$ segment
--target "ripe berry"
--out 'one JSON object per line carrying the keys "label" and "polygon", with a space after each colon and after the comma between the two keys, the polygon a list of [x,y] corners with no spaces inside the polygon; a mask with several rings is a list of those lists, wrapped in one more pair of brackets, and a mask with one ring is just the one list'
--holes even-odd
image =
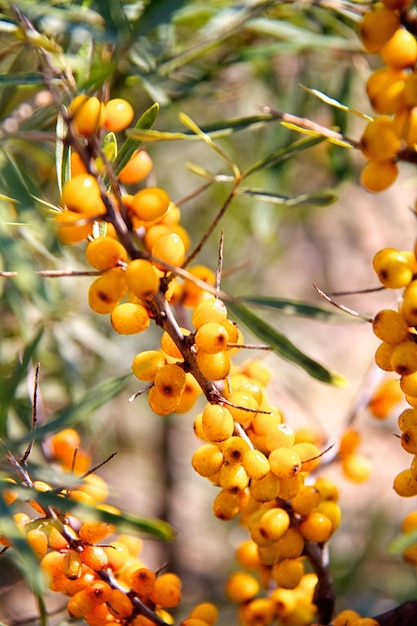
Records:
{"label": "ripe berry", "polygon": [[394,479],[393,487],[395,491],[399,496],[404,497],[412,497],[417,495],[417,480],[413,476],[410,469],[402,470]]}
{"label": "ripe berry", "polygon": [[103,122],[105,127],[110,131],[117,132],[122,130],[129,126],[133,119],[134,115],[134,110],[130,103],[123,99],[119,98],[115,98],[108,101],[104,106],[104,118]]}
{"label": "ripe berry", "polygon": [[200,370],[203,375],[210,380],[217,381],[225,378],[229,373],[231,365],[230,358],[227,352],[219,352],[215,354],[209,354],[202,352],[197,352],[197,363]]}
{"label": "ripe berry", "polygon": [[412,281],[413,272],[407,256],[400,251],[392,248],[384,248],[376,253],[372,261],[373,267],[381,283],[386,287],[396,289],[405,287]]}
{"label": "ripe berry", "polygon": [[217,495],[213,502],[212,509],[215,517],[223,521],[230,521],[238,515],[240,511],[240,495],[226,490],[221,490]]}
{"label": "ripe berry", "polygon": [[158,606],[168,608],[172,608],[177,606],[181,599],[181,582],[178,577],[171,573],[165,573],[167,574],[162,574],[156,578],[155,585],[153,590],[149,597]]}
{"label": "ripe berry", "polygon": [[250,574],[242,571],[232,573],[226,584],[225,591],[227,596],[232,602],[241,603],[247,602],[256,596],[259,590],[259,584],[256,578]]}
{"label": "ripe berry", "polygon": [[257,531],[262,538],[268,542],[275,541],[281,538],[289,528],[290,520],[288,513],[283,508],[275,507],[263,513],[256,526],[257,527]]}
{"label": "ripe berry", "polygon": [[390,117],[384,116],[378,116],[368,123],[361,138],[360,145],[362,151],[367,158],[378,161],[383,161],[391,159],[395,156],[400,148],[401,143],[393,127],[393,121]]}
{"label": "ripe berry", "polygon": [[176,233],[167,233],[159,236],[152,246],[151,253],[156,260],[154,262],[157,268],[167,272],[167,268],[165,264],[176,267],[181,267],[184,261],[185,255],[185,247],[181,238]]}
{"label": "ripe berry", "polygon": [[152,160],[148,153],[143,150],[137,150],[132,156],[127,163],[118,174],[119,181],[123,184],[134,184],[140,182],[146,178],[152,169],[153,165]]}
{"label": "ripe berry", "polygon": [[90,286],[88,294],[88,300],[90,308],[97,313],[102,314],[110,313],[113,309],[123,297],[127,290],[127,286],[124,274],[122,268],[117,267],[108,270],[96,279]]}
{"label": "ripe berry", "polygon": [[358,453],[349,453],[342,460],[342,469],[345,476],[351,481],[359,483],[368,480],[372,469],[372,462],[365,456]]}
{"label": "ripe berry", "polygon": [[411,340],[405,340],[394,346],[391,356],[391,366],[399,375],[409,375],[417,371],[417,344]]}
{"label": "ripe berry", "polygon": [[133,572],[130,578],[130,585],[133,591],[134,591],[141,596],[146,596],[150,594],[153,590],[155,585],[156,577],[154,573],[150,569],[145,567],[141,567]]}
{"label": "ripe berry", "polygon": [[205,435],[209,441],[220,442],[225,440],[232,436],[234,429],[234,421],[230,412],[226,407],[216,404],[208,404],[205,408],[202,414],[202,428]]}
{"label": "ripe berry", "polygon": [[135,376],[140,380],[147,382],[153,382],[157,373],[166,363],[166,355],[160,350],[150,350],[139,353],[135,356],[132,363],[132,370]]}
{"label": "ripe berry", "polygon": [[372,323],[373,325],[373,332],[378,338],[387,343],[394,344],[399,343],[407,338],[409,333],[407,321],[406,323],[403,315],[392,309],[383,309],[377,313]]}
{"label": "ripe berry", "polygon": [[87,261],[95,268],[102,271],[114,267],[121,262],[127,262],[127,253],[123,245],[116,239],[106,236],[101,236],[89,242],[85,251]]}
{"label": "ripe berry", "polygon": [[195,308],[192,315],[192,323],[197,330],[204,324],[211,322],[217,322],[221,324],[227,317],[227,309],[223,302],[217,298],[209,296],[211,297],[204,298]]}
{"label": "ripe berry", "polygon": [[226,350],[229,339],[228,333],[226,329],[222,324],[215,322],[209,322],[199,327],[195,335],[195,343],[197,350],[209,354],[214,354]]}
{"label": "ripe berry", "polygon": [[154,383],[156,389],[165,396],[172,397],[176,397],[180,396],[185,386],[186,376],[183,368],[175,364],[167,364],[158,370],[155,376]]}
{"label": "ripe berry", "polygon": [[297,558],[295,559],[285,559],[274,565],[271,573],[273,579],[278,586],[289,589],[294,589],[300,582],[304,574],[303,558]]}
{"label": "ripe berry", "polygon": [[381,48],[380,53],[383,60],[386,64],[397,69],[401,69],[413,66],[417,59],[417,43],[414,35],[404,28],[398,28],[391,37]]}
{"label": "ripe berry", "polygon": [[384,7],[368,12],[361,21],[360,26],[360,33],[363,44],[368,51],[372,53],[378,52],[382,47],[392,36],[396,31],[400,25],[400,21],[397,14]]}
{"label": "ripe berry", "polygon": [[157,414],[163,416],[168,415],[174,411],[177,407],[179,403],[180,399],[180,395],[174,395],[174,396],[165,394],[160,391],[154,386],[149,390],[148,397],[148,402],[151,409]]}
{"label": "ripe berry", "polygon": [[92,233],[92,224],[89,222],[84,223],[84,218],[78,213],[68,210],[64,210],[56,214],[55,218],[55,222],[57,230],[57,235],[60,241],[65,244],[73,244],[84,240]]}
{"label": "ripe berry", "polygon": [[291,448],[280,447],[272,450],[268,458],[271,470],[271,472],[279,478],[288,478],[297,474],[301,469],[302,462],[300,456]]}
{"label": "ripe berry", "polygon": [[145,298],[154,294],[159,290],[160,282],[157,270],[150,261],[143,259],[134,259],[128,265],[126,271],[126,279],[129,290],[136,296],[139,298]]}
{"label": "ripe berry", "polygon": [[385,115],[390,115],[403,111],[406,103],[405,96],[405,83],[406,75],[403,70],[399,70],[389,67],[383,67],[376,70],[369,78],[366,84],[366,91],[372,107],[378,114]]}
{"label": "ripe berry", "polygon": [[211,476],[218,472],[223,464],[224,460],[223,454],[216,445],[209,443],[202,446],[195,451],[192,457],[192,465],[195,471],[202,476],[207,477]]}
{"label": "ripe berry", "polygon": [[392,160],[388,159],[389,160],[370,160],[364,167],[361,172],[360,181],[364,188],[371,192],[377,193],[385,190],[394,183],[398,175],[398,166]]}
{"label": "ripe berry", "polygon": [[97,97],[89,97],[85,94],[80,94],[74,98],[68,108],[70,113],[72,114],[72,123],[77,134],[84,136],[90,136],[94,134],[103,123],[104,117],[104,106]]}
{"label": "ripe berry", "polygon": [[254,449],[249,449],[245,454],[243,460],[243,465],[249,477],[258,480],[265,477],[270,471],[270,466],[267,458],[261,451]]}
{"label": "ripe berry", "polygon": [[100,188],[98,183],[95,177],[89,174],[79,174],[65,183],[62,192],[62,202],[66,207],[69,210],[84,216],[100,216],[106,214],[106,209],[101,199]]}
{"label": "ripe berry", "polygon": [[127,335],[140,333],[147,329],[150,323],[149,315],[147,309],[142,305],[134,303],[124,303],[116,305],[112,310],[110,317],[111,323],[115,331],[121,334]]}
{"label": "ripe berry", "polygon": [[321,543],[327,541],[330,537],[332,533],[332,525],[330,520],[323,514],[317,511],[312,511],[300,522],[299,529],[305,539],[312,542]]}
{"label": "ripe berry", "polygon": [[137,218],[146,222],[150,222],[160,218],[165,214],[168,209],[170,203],[170,199],[167,193],[162,189],[154,187],[148,187],[137,192],[133,197],[130,209]]}

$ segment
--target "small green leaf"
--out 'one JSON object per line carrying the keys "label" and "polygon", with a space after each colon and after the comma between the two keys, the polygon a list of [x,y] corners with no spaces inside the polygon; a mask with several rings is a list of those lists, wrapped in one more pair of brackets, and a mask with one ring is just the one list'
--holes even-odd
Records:
{"label": "small green leaf", "polygon": [[303,194],[299,196],[291,197],[273,193],[266,191],[247,188],[239,188],[237,191],[238,194],[245,195],[254,196],[266,202],[289,207],[294,206],[306,205],[323,206],[328,206],[337,201],[337,197],[333,192],[329,191],[318,192],[311,194]]}
{"label": "small green leaf", "polygon": [[323,382],[333,384],[338,386],[342,386],[347,383],[344,378],[338,374],[330,371],[297,348],[287,337],[277,331],[272,327],[239,302],[233,301],[226,304],[231,313],[251,331],[256,336],[272,348],[274,352],[283,358],[301,367],[311,376]]}
{"label": "small green leaf", "polygon": [[115,132],[110,132],[105,135],[102,144],[102,149],[105,156],[110,163],[116,160],[118,149],[116,137]]}
{"label": "small green leaf", "polygon": [[259,161],[255,163],[243,174],[243,178],[247,178],[249,176],[262,169],[275,166],[280,163],[307,149],[308,149],[324,141],[326,139],[321,136],[314,136],[296,140],[288,145],[283,147],[276,151],[268,155]]}
{"label": "small green leaf", "polygon": [[354,320],[354,318],[345,315],[333,309],[311,304],[305,301],[289,299],[264,296],[246,296],[238,298],[237,301],[262,307],[272,308],[285,315],[294,316],[329,322],[341,323]]}
{"label": "small green leaf", "polygon": [[309,93],[310,93],[328,105],[357,116],[368,121],[372,119],[372,117],[354,109],[352,109],[346,105],[343,104],[337,100],[328,96],[319,90],[301,85],[302,88]]}

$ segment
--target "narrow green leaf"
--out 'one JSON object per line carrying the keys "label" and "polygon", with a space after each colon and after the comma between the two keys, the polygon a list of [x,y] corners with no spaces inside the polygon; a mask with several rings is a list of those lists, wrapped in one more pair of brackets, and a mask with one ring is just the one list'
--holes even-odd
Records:
{"label": "narrow green leaf", "polygon": [[255,163],[243,173],[243,178],[247,178],[249,176],[262,169],[274,166],[292,157],[300,152],[310,148],[324,141],[326,139],[321,136],[315,136],[296,140],[292,143],[268,155],[259,161]]}
{"label": "narrow green leaf", "polygon": [[328,105],[349,113],[361,118],[370,121],[372,117],[361,112],[357,110],[351,108],[343,104],[337,100],[328,96],[324,93],[318,90],[313,88],[309,88],[305,86],[301,85],[302,88],[309,93],[310,93]]}
{"label": "narrow green leaf", "polygon": [[67,498],[63,498],[52,491],[40,492],[33,488],[20,486],[13,486],[13,490],[19,494],[19,498],[26,500],[35,500],[41,507],[46,509],[50,507],[59,512],[69,513],[79,519],[84,520],[96,519],[101,520],[116,526],[120,532],[131,532],[133,531],[143,533],[164,541],[169,541],[173,539],[174,535],[172,527],[166,522],[157,519],[145,517],[140,517],[123,512],[119,515]]}
{"label": "narrow green leaf", "polygon": [[291,316],[295,316],[322,321],[340,323],[345,323],[355,318],[345,315],[338,311],[309,303],[304,301],[291,299],[270,297],[266,296],[246,296],[238,298],[237,301],[257,306],[271,308],[285,315]]}
{"label": "narrow green leaf", "polygon": [[417,540],[417,529],[409,532],[400,534],[390,543],[388,551],[390,555],[398,555],[402,553],[405,549],[411,545],[416,544]]}
{"label": "narrow green leaf", "polygon": [[339,386],[343,386],[346,382],[344,378],[338,374],[330,371],[297,348],[287,337],[277,331],[272,327],[239,302],[234,301],[227,304],[228,308],[232,314],[252,332],[256,336],[272,348],[274,352],[283,358],[301,367],[311,376],[323,382],[333,384]]}
{"label": "narrow green leaf", "polygon": [[18,386],[24,381],[27,375],[29,365],[36,351],[43,334],[43,328],[40,328],[32,339],[26,345],[21,356],[16,362],[9,379],[3,381],[0,387],[0,435],[3,439],[7,433],[7,417],[9,409],[14,400]]}
{"label": "narrow green leaf", "polygon": [[[216,121],[201,127],[200,130],[214,139],[228,136],[235,132],[249,128],[253,126],[260,126],[266,123],[277,121],[276,118],[268,114],[263,115],[233,118]],[[202,139],[191,131],[179,132],[128,129],[127,133],[129,137],[148,142],[184,140],[200,140]]]}
{"label": "narrow green leaf", "polygon": [[333,192],[329,191],[318,192],[311,194],[303,194],[299,196],[291,197],[273,193],[266,191],[247,188],[239,188],[237,191],[238,194],[252,196],[256,197],[266,202],[288,207],[304,205],[327,206],[337,201],[337,197]]}
{"label": "narrow green leaf", "polygon": [[60,410],[51,421],[38,427],[36,431],[28,433],[18,440],[14,440],[8,444],[13,449],[30,441],[37,441],[41,440],[48,434],[62,429],[86,419],[90,418],[96,410],[108,402],[125,388],[126,384],[131,379],[130,375],[126,375],[105,380],[90,389],[76,402]]}
{"label": "narrow green leaf", "polygon": [[137,149],[142,140],[140,137],[131,136],[132,133],[149,130],[155,122],[159,111],[159,103],[155,103],[145,111],[141,116],[133,129],[127,131],[128,138],[121,147],[118,153],[117,158],[114,164],[114,169],[116,176],[120,172],[129,160],[130,158]]}
{"label": "narrow green leaf", "polygon": [[114,132],[110,132],[105,135],[102,144],[102,149],[108,161],[112,162],[116,160],[118,149],[117,143],[116,136]]}

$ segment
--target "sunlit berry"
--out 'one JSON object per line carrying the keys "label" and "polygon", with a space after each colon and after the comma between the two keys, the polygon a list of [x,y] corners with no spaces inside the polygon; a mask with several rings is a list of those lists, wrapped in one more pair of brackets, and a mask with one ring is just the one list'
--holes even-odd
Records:
{"label": "sunlit berry", "polygon": [[259,590],[259,584],[256,578],[252,575],[242,571],[238,571],[231,574],[226,583],[225,590],[226,595],[232,602],[241,603],[249,601],[256,596]]}
{"label": "sunlit berry", "polygon": [[380,50],[381,57],[386,64],[395,68],[400,69],[413,66],[417,59],[417,43],[414,35],[404,28],[398,28],[393,34],[391,38],[384,44]]}
{"label": "sunlit berry", "polygon": [[95,268],[102,271],[114,267],[121,262],[126,262],[127,258],[127,252],[123,245],[116,239],[106,236],[101,236],[89,242],[86,248],[85,253],[87,261]]}
{"label": "sunlit berry", "polygon": [[141,352],[134,357],[132,364],[132,371],[137,378],[145,382],[153,382],[158,371],[167,363],[165,354],[160,350],[150,350]]}
{"label": "sunlit berry", "polygon": [[122,303],[116,305],[112,310],[110,316],[111,323],[115,331],[121,334],[127,335],[140,333],[147,329],[150,323],[150,319],[147,309],[142,305],[134,303]]}
{"label": "sunlit berry", "polygon": [[382,7],[369,12],[365,15],[360,24],[360,32],[362,43],[368,51],[374,53],[379,51],[385,43],[389,40],[399,27],[400,23],[398,15],[385,7]]}
{"label": "sunlit berry", "polygon": [[185,247],[181,238],[176,233],[168,233],[159,237],[158,237],[152,246],[151,253],[157,268],[165,271],[169,271],[169,266],[179,267],[183,264],[185,256]]}
{"label": "sunlit berry", "polygon": [[94,96],[90,97],[85,94],[80,94],[74,98],[68,108],[69,111],[72,115],[72,123],[77,134],[84,136],[89,136],[94,134],[102,124],[104,120],[104,107],[98,98]]}
{"label": "sunlit berry", "polygon": [[150,261],[143,259],[136,259],[129,262],[126,271],[126,279],[129,290],[136,296],[140,298],[146,298],[156,293],[159,289],[160,281],[157,270]]}
{"label": "sunlit berry", "polygon": [[104,117],[103,124],[109,131],[117,132],[122,130],[129,126],[133,119],[134,115],[134,110],[130,103],[121,98],[115,98],[108,101],[104,106]]}
{"label": "sunlit berry", "polygon": [[146,178],[152,169],[153,165],[152,159],[145,150],[137,150],[132,156],[126,164],[121,170],[117,176],[122,184],[134,184],[140,182]]}

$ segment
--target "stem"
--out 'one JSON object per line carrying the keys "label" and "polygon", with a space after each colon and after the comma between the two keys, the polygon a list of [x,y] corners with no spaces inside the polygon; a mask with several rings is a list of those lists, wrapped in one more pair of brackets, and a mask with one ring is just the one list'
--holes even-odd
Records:
{"label": "stem", "polygon": [[326,625],[330,623],[333,616],[336,597],[333,580],[324,558],[324,546],[310,542],[305,543],[304,553],[309,560],[318,578],[314,593],[313,600],[317,607],[318,613],[318,619],[320,624]]}

